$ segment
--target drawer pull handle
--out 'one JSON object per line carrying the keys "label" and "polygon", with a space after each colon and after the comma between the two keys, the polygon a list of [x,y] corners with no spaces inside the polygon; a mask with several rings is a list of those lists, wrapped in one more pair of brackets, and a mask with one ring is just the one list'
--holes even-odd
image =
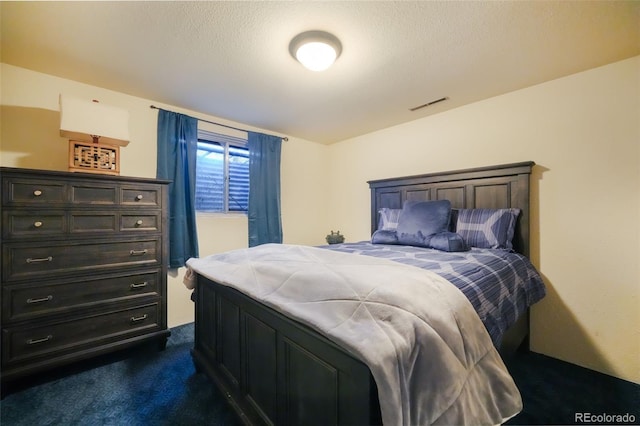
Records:
{"label": "drawer pull handle", "polygon": [[40,190],[34,190],[33,193],[34,196],[38,197],[42,195],[44,193]]}
{"label": "drawer pull handle", "polygon": [[33,339],[26,340],[28,341],[26,343],[29,345],[37,344],[46,342],[52,339],[53,335],[49,335],[43,338]]}
{"label": "drawer pull handle", "polygon": [[26,303],[29,304],[33,304],[51,301],[53,299],[53,295],[49,295],[43,298],[35,298],[37,299],[31,298],[27,299]]}
{"label": "drawer pull handle", "polygon": [[33,222],[35,223],[33,224],[35,228],[38,228],[42,226],[43,224],[43,222],[39,221],[35,221],[37,222]]}
{"label": "drawer pull handle", "polygon": [[53,258],[52,256],[49,256],[45,258],[27,258],[26,261],[28,263],[35,263],[46,262],[50,262],[54,259]]}
{"label": "drawer pull handle", "polygon": [[135,224],[137,225],[135,226],[141,226],[143,224],[143,220],[139,219],[141,220],[137,220]]}
{"label": "drawer pull handle", "polygon": [[130,250],[130,255],[133,256],[137,256],[144,255],[148,253],[148,250],[146,249],[142,250]]}
{"label": "drawer pull handle", "polygon": [[143,282],[139,283],[132,283],[130,286],[131,289],[136,289],[146,287],[148,284],[148,282]]}
{"label": "drawer pull handle", "polygon": [[133,323],[142,321],[146,319],[147,319],[148,315],[146,314],[143,315],[138,317],[131,317],[130,321]]}
{"label": "drawer pull handle", "polygon": [[143,195],[142,194],[138,194],[135,198],[136,201],[139,201],[143,199]]}

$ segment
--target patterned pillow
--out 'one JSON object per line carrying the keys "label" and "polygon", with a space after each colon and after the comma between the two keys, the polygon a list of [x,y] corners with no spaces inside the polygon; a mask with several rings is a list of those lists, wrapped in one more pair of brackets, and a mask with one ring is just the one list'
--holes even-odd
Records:
{"label": "patterned pillow", "polygon": [[401,209],[382,208],[378,210],[379,214],[379,221],[377,230],[392,231],[396,231],[398,224],[398,220]]}
{"label": "patterned pillow", "polygon": [[512,242],[514,235],[517,218],[520,213],[520,209],[510,208],[512,209],[459,209],[457,212],[456,232],[461,236],[470,247],[512,250],[513,248]]}

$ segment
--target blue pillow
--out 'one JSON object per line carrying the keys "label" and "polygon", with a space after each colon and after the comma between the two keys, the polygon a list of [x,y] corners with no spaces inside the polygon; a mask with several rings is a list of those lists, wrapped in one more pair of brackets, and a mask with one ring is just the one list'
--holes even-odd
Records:
{"label": "blue pillow", "polygon": [[468,251],[469,248],[462,237],[458,234],[453,232],[448,231],[444,231],[433,235],[429,238],[429,247],[439,250],[449,252],[457,252]]}
{"label": "blue pillow", "polygon": [[405,245],[429,247],[429,242],[432,235],[447,231],[450,219],[451,209],[451,203],[447,200],[439,200],[437,201],[406,201],[401,212],[400,212],[397,229],[398,243]]}
{"label": "blue pillow", "polygon": [[379,229],[374,232],[371,240],[372,244],[398,244],[397,234],[395,230],[383,230]]}
{"label": "blue pillow", "polygon": [[379,216],[379,220],[377,230],[394,231],[397,229],[399,215],[402,209],[382,208],[378,210]]}
{"label": "blue pillow", "polygon": [[[454,252],[468,251],[469,249],[462,237],[456,233],[448,231],[444,231],[430,236],[426,238],[424,247],[436,249],[441,251]],[[382,230],[378,230],[374,232],[371,240],[372,244],[384,244],[393,245],[398,244],[397,231]]]}
{"label": "blue pillow", "polygon": [[517,218],[520,213],[520,209],[513,208],[509,209],[460,209],[457,213],[457,219],[455,232],[459,234],[470,247],[512,250],[513,246],[512,242],[514,235]]}

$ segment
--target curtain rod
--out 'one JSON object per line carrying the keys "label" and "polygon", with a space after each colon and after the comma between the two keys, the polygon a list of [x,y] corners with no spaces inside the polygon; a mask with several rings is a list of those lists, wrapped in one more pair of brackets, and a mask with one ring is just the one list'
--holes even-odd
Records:
{"label": "curtain rod", "polygon": [[[195,118],[199,121],[202,121],[208,123],[236,130],[244,132],[249,132],[248,130],[235,127],[211,121],[198,118]],[[150,108],[153,109],[163,110],[171,112],[171,111],[151,105],[150,104]],[[278,136],[276,137],[280,137],[283,141],[289,141],[288,137],[284,136]],[[272,136],[276,136],[277,135],[270,135]]]}

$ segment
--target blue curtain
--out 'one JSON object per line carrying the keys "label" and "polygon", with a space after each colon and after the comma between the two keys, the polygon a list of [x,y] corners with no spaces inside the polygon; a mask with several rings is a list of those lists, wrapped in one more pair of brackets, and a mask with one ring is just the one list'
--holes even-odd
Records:
{"label": "blue curtain", "polygon": [[157,136],[157,177],[161,179],[167,179],[172,181],[169,185],[169,268],[175,268],[183,266],[190,257],[198,257],[198,244],[196,228],[195,207],[195,196],[197,141],[197,119],[184,115],[159,109]]}
{"label": "blue curtain", "polygon": [[280,206],[281,202],[280,187],[280,167],[282,138],[248,131],[249,165],[250,183],[248,213],[249,235],[249,247],[267,243],[283,243]]}

